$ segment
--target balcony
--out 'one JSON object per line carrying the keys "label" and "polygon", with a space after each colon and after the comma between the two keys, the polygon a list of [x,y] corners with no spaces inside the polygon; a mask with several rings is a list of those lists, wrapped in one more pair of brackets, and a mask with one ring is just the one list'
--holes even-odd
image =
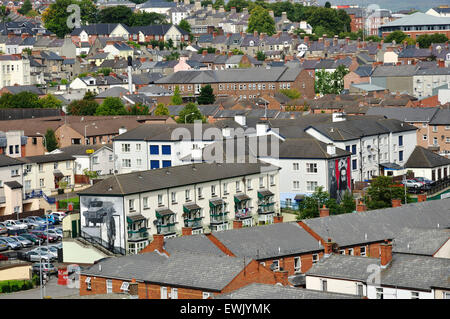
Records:
{"label": "balcony", "polygon": [[157,233],[160,234],[167,234],[174,233],[176,232],[175,223],[167,223],[169,224],[162,225],[158,225],[157,228]]}
{"label": "balcony", "polygon": [[147,230],[147,228],[140,228],[140,229],[135,231],[133,230],[128,230],[128,240],[131,241],[138,241],[142,240],[147,239],[149,238],[149,234]]}
{"label": "balcony", "polygon": [[275,203],[271,202],[273,203],[259,204],[258,207],[258,214],[265,214],[274,213],[275,209],[274,208]]}
{"label": "balcony", "polygon": [[201,228],[202,226],[202,217],[197,217],[199,218],[188,219],[184,219],[184,226],[186,227],[197,228]]}
{"label": "balcony", "polygon": [[241,208],[236,210],[235,213],[236,218],[242,219],[251,217],[252,215],[252,210],[249,208]]}
{"label": "balcony", "polygon": [[213,223],[221,223],[229,221],[227,216],[228,212],[223,212],[225,213],[219,212],[212,214],[211,212],[210,217],[210,222]]}

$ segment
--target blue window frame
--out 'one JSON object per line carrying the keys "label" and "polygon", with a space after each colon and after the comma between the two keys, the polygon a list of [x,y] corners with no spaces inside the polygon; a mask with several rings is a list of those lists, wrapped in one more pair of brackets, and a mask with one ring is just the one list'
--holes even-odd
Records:
{"label": "blue window frame", "polygon": [[355,155],[356,155],[356,144],[352,145],[352,154]]}
{"label": "blue window frame", "polygon": [[158,155],[159,153],[159,145],[150,145],[150,154],[153,155]]}
{"label": "blue window frame", "polygon": [[346,147],[346,151],[350,152],[350,145],[347,145]]}
{"label": "blue window frame", "polygon": [[162,163],[162,167],[170,167],[171,165],[171,161],[169,160],[163,160]]}
{"label": "blue window frame", "polygon": [[399,161],[403,161],[403,151],[399,151]]}
{"label": "blue window frame", "polygon": [[162,145],[162,154],[165,155],[170,155],[171,153],[171,146],[169,145]]}
{"label": "blue window frame", "polygon": [[160,168],[159,160],[151,160],[150,163],[150,167],[151,169],[155,169]]}
{"label": "blue window frame", "polygon": [[357,161],[358,160],[354,159],[352,161],[352,169],[355,170],[357,169]]}
{"label": "blue window frame", "polygon": [[398,138],[399,146],[402,146],[403,144],[403,136],[399,136]]}

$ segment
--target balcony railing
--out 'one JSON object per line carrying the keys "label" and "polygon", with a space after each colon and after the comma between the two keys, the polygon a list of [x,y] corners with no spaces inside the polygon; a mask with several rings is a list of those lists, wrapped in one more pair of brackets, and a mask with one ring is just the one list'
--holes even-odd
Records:
{"label": "balcony railing", "polygon": [[130,230],[128,230],[128,239],[131,240],[138,240],[147,239],[149,238],[149,234],[147,230],[147,228],[142,228],[136,231]]}
{"label": "balcony railing", "polygon": [[228,212],[225,212],[223,213],[220,212],[215,214],[210,214],[210,222],[213,223],[220,223],[225,222],[229,219],[228,218],[227,216]]}
{"label": "balcony railing", "polygon": [[244,218],[251,217],[252,213],[252,210],[249,208],[245,208],[241,209],[237,209],[235,213],[235,216],[238,218]]}
{"label": "balcony railing", "polygon": [[168,223],[170,224],[160,225],[157,226],[158,230],[158,234],[163,234],[172,233],[176,232],[175,225],[175,223]]}
{"label": "balcony railing", "polygon": [[258,214],[262,214],[273,213],[275,211],[274,207],[275,203],[266,203],[268,204],[264,204],[258,205]]}
{"label": "balcony railing", "polygon": [[202,227],[202,219],[200,216],[199,218],[189,219],[185,219],[184,222],[184,226],[187,227],[195,228]]}

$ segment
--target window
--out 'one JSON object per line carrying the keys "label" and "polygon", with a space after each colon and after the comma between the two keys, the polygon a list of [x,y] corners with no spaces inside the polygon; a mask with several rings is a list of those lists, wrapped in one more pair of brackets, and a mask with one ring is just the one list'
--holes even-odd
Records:
{"label": "window", "polygon": [[185,199],[186,201],[190,201],[190,190],[188,189],[186,190],[185,191]]}
{"label": "window", "polygon": [[136,164],[137,166],[141,166],[142,164],[142,160],[140,159],[136,159]]}
{"label": "window", "polygon": [[120,288],[121,291],[128,292],[129,286],[129,282],[123,282]]}
{"label": "window", "polygon": [[197,189],[198,199],[202,199],[203,198],[202,193],[202,187],[200,187]]}
{"label": "window", "polygon": [[150,154],[153,155],[158,155],[159,153],[159,146],[157,145],[150,145]]}
{"label": "window", "polygon": [[427,140],[428,139],[426,134],[423,135],[423,140]]}
{"label": "window", "polygon": [[411,299],[419,299],[419,292],[413,292],[412,290],[411,295]]}
{"label": "window", "polygon": [[274,175],[270,175],[270,182],[271,186],[274,186],[275,184],[275,176]]}
{"label": "window", "polygon": [[224,195],[228,194],[228,183],[223,183]]}
{"label": "window", "polygon": [[360,249],[360,256],[366,256],[366,247],[365,246],[361,246]]}
{"label": "window", "polygon": [[171,146],[169,145],[162,145],[161,150],[163,155],[170,155],[171,153]]}
{"label": "window", "polygon": [[128,151],[129,153],[131,149],[130,144],[122,144],[122,152],[127,153]]}
{"label": "window", "polygon": [[433,132],[437,132],[438,130],[437,126],[435,124],[433,127],[433,131],[432,129]]}
{"label": "window", "polygon": [[340,249],[339,252],[341,255],[345,255],[345,249]]}
{"label": "window", "polygon": [[163,195],[162,194],[158,194],[158,205],[163,205]]}
{"label": "window", "polygon": [[216,186],[215,185],[211,185],[211,194],[212,196],[216,196]]}
{"label": "window", "polygon": [[167,287],[160,287],[160,299],[167,299]]}
{"label": "window", "polygon": [[356,283],[356,292],[358,296],[363,296],[363,284],[359,283]]}
{"label": "window", "polygon": [[204,292],[203,291],[202,296],[203,299],[207,299],[212,295],[208,292]]}
{"label": "window", "polygon": [[130,168],[131,166],[131,159],[122,159],[122,166],[126,168]]}
{"label": "window", "polygon": [[272,264],[273,264],[273,267],[270,267],[275,271],[281,270],[280,269],[279,264],[279,260],[274,260]]}
{"label": "window", "polygon": [[169,160],[163,160],[162,162],[162,166],[163,168],[166,167],[171,167],[171,161]]}
{"label": "window", "polygon": [[307,173],[317,173],[317,163],[308,163],[306,164],[307,168]]}
{"label": "window", "polygon": [[143,207],[144,209],[148,209],[149,208],[148,205],[148,197],[143,197]]}
{"label": "window", "polygon": [[259,177],[259,188],[263,188],[264,186],[264,178],[263,177]]}
{"label": "window", "polygon": [[252,190],[252,180],[251,179],[247,179],[247,190]]}
{"label": "window", "polygon": [[58,169],[58,162],[55,162],[54,165],[54,169]]}
{"label": "window", "polygon": [[352,162],[352,170],[357,170],[357,159],[353,159]]}
{"label": "window", "polygon": [[45,185],[44,180],[42,177],[39,181],[39,183],[40,187],[44,187]]}
{"label": "window", "polygon": [[134,199],[132,199],[128,201],[129,203],[129,211],[135,211],[134,203]]}
{"label": "window", "polygon": [[384,299],[383,296],[383,288],[376,288],[376,299]]}
{"label": "window", "polygon": [[136,144],[136,151],[141,151],[141,144]]}
{"label": "window", "polygon": [[403,151],[399,151],[399,161],[403,161]]}
{"label": "window", "polygon": [[350,255],[354,255],[354,251],[353,248],[349,248],[351,249],[348,249],[348,254]]}
{"label": "window", "polygon": [[19,145],[15,145],[15,153],[18,154],[19,154]]}
{"label": "window", "polygon": [[11,177],[14,177],[19,175],[19,170],[18,169],[14,169],[12,170],[11,171]]}
{"label": "window", "polygon": [[352,145],[352,154],[355,155],[356,155],[356,144]]}
{"label": "window", "polygon": [[299,170],[299,164],[297,163],[293,163],[293,170]]}
{"label": "window", "polygon": [[158,169],[160,167],[159,164],[159,160],[151,160],[150,163],[150,169]]}
{"label": "window", "polygon": [[403,136],[399,136],[398,139],[398,144],[399,146],[403,146]]}
{"label": "window", "polygon": [[171,199],[172,203],[176,203],[177,202],[176,199],[176,192],[171,192]]}
{"label": "window", "polygon": [[295,189],[299,189],[300,187],[300,182],[298,181],[293,181],[293,188]]}
{"label": "window", "polygon": [[86,287],[87,290],[91,290],[92,289],[91,286],[91,277],[88,277],[85,279]]}
{"label": "window", "polygon": [[14,151],[13,145],[10,145],[9,148],[9,153],[12,154],[13,154],[13,149]]}
{"label": "window", "polygon": [[321,290],[323,291],[327,291],[327,280],[323,279],[320,280],[321,284]]}
{"label": "window", "polygon": [[113,288],[112,284],[112,280],[106,280],[106,292],[109,293],[107,294],[112,293],[112,288]]}
{"label": "window", "polygon": [[294,270],[296,273],[301,272],[301,257],[294,257]]}
{"label": "window", "polygon": [[178,299],[178,293],[177,288],[171,288],[171,299]]}
{"label": "window", "polygon": [[314,264],[318,262],[319,260],[319,255],[317,254],[313,254],[312,257],[312,263]]}
{"label": "window", "polygon": [[236,181],[236,192],[239,192],[240,190],[240,181]]}
{"label": "window", "polygon": [[317,181],[307,181],[307,191],[312,192],[314,192],[318,185]]}

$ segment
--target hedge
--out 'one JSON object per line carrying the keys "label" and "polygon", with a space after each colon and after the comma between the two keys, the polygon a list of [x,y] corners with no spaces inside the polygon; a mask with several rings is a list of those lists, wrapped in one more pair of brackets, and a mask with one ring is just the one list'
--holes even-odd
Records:
{"label": "hedge", "polygon": [[32,280],[7,280],[5,281],[0,281],[0,293],[5,293],[16,292],[16,291],[32,289],[34,285]]}
{"label": "hedge", "polygon": [[76,198],[72,198],[60,200],[58,201],[59,205],[58,203],[60,209],[67,209],[67,203],[69,202],[73,203],[74,209],[80,209],[79,199],[77,196]]}

